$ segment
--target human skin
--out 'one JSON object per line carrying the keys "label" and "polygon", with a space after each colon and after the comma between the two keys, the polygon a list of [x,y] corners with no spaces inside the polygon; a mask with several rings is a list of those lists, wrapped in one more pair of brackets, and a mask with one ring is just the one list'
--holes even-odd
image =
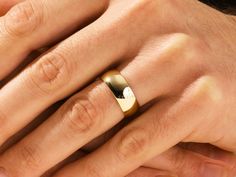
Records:
{"label": "human skin", "polygon": [[[141,165],[168,171],[181,176],[203,176],[201,170],[186,172],[169,169],[149,160],[167,150],[181,153],[175,145],[181,142],[190,142],[209,143],[231,152],[235,152],[235,100],[234,96],[235,84],[235,30],[235,17],[223,14],[196,1],[178,0],[159,0],[131,1],[129,5],[125,0],[101,1],[97,2],[77,1],[68,1],[55,4],[49,1],[27,1],[11,10],[7,15],[0,19],[1,39],[4,45],[1,45],[1,58],[5,58],[0,64],[2,69],[0,74],[2,79],[18,65],[30,51],[44,46],[74,31],[78,26],[83,27],[89,17],[93,22],[51,49],[2,88],[0,95],[1,128],[1,139],[2,143],[35,118],[38,114],[51,105],[78,90],[100,74],[111,65],[119,69],[133,89],[141,106],[156,99],[149,109],[139,116],[102,147],[85,157],[59,171],[55,176],[77,176],[76,170],[82,176],[124,176]],[[97,136],[115,125],[124,118],[123,114],[105,84],[100,81],[96,81],[72,97],[52,116],[28,136],[0,156],[0,165],[9,176],[39,176],[65,158]],[[229,165],[223,162],[215,161],[202,157],[192,161],[203,167],[209,161],[228,173],[228,176],[234,176],[234,162]],[[192,156],[184,156],[190,161],[194,155],[191,151]],[[159,157],[170,158],[164,155]],[[81,11],[77,12],[78,7]],[[12,49],[10,53],[8,48]]]}

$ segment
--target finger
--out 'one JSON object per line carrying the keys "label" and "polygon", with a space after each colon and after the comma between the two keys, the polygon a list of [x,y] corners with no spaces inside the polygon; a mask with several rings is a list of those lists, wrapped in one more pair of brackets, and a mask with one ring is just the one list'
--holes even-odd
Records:
{"label": "finger", "polygon": [[[0,126],[3,133],[0,138],[2,143],[11,135],[21,128],[35,117],[40,112],[46,108],[82,86],[89,80],[114,62],[127,52],[124,49],[127,37],[122,38],[120,35],[129,34],[124,30],[131,30],[128,28],[121,28],[122,32],[119,32],[111,38],[109,35],[97,34],[96,29],[105,33],[108,29],[101,24],[107,23],[105,17],[98,21],[72,37],[59,46],[55,50],[44,56],[34,65],[30,67],[8,84],[1,90],[0,96],[1,100],[5,100],[4,103],[0,103],[0,111],[2,119]],[[157,48],[153,54],[154,50],[146,49],[138,56],[136,64],[128,66],[125,75],[132,86],[139,82],[140,86],[134,88],[140,103],[145,102],[158,96],[167,94],[174,85],[178,79],[182,79],[185,83],[190,82],[183,77],[187,74],[191,75],[195,70],[193,66],[195,62],[191,61],[190,56],[184,56],[180,55],[179,48],[187,50],[190,43],[188,37],[181,35],[173,35],[163,38],[166,42],[163,48]],[[88,45],[90,38],[87,33],[94,37],[93,45]],[[175,53],[183,58],[181,62],[176,62]],[[162,39],[149,43],[159,46]],[[190,66],[188,71],[183,67],[183,63]],[[165,73],[167,67],[173,71],[169,74]],[[149,94],[141,94],[148,88]],[[110,46],[111,41],[117,44],[116,46]],[[181,89],[175,86],[173,90]],[[135,67],[138,67],[140,71],[137,72]],[[65,50],[65,48],[70,48],[70,51]],[[144,74],[138,76],[139,72]],[[73,42],[74,46],[69,47]],[[157,74],[159,77],[152,77]],[[149,77],[154,79],[147,80]],[[143,62],[149,60],[151,62]],[[88,61],[88,58],[93,59]],[[22,99],[25,102],[22,104]],[[191,74],[189,71],[192,69]],[[80,50],[78,53],[78,47]],[[150,87],[146,87],[148,84]],[[188,52],[191,53],[190,49]]]}
{"label": "finger", "polygon": [[[74,152],[97,136],[117,123],[121,119],[123,118],[123,114],[106,85],[100,81],[99,80],[83,91],[71,98],[68,102],[43,124],[24,139],[14,146],[6,151],[0,158],[0,167],[4,168],[7,173],[11,176],[25,176],[23,177],[39,176],[49,169],[65,159]],[[114,115],[112,120],[110,115]],[[47,161],[43,160],[47,158]]]}
{"label": "finger", "polygon": [[[234,177],[235,173],[231,167],[231,165],[220,160],[216,160],[188,150],[183,149],[177,146],[172,148],[158,156],[145,163],[142,167],[137,169],[130,173],[127,177],[166,177],[175,177],[179,176],[184,177],[194,176],[209,177],[209,176],[220,177],[224,176],[224,173],[229,174],[228,177]],[[71,168],[71,170],[66,170],[59,174],[62,176],[66,176],[69,174],[74,174],[78,173],[77,168]],[[211,152],[211,154],[217,154],[217,152]]]}
{"label": "finger", "polygon": [[[40,174],[52,166],[56,164],[93,139],[115,125],[123,119],[123,114],[114,97],[108,87],[103,83],[97,81],[83,91],[77,94],[68,101],[58,112],[35,131],[11,149],[8,150],[0,159],[0,166],[4,167],[9,173],[18,176],[30,176],[33,174]],[[180,77],[178,73],[183,70],[182,64],[173,66],[171,73],[166,73],[164,65],[166,65],[164,61],[163,61],[166,56],[169,60],[169,55],[164,55],[163,60],[157,65],[152,65],[146,68],[152,70],[154,75],[159,74],[160,80],[156,79],[157,86],[153,87],[153,83],[143,77],[139,78],[135,75],[139,73],[132,64],[138,66],[138,62],[130,63],[129,67],[127,67],[121,70],[122,74],[129,82],[135,93],[142,93],[142,90],[148,93],[138,97],[139,104],[142,106],[154,98],[162,95],[165,90],[164,87],[167,88],[174,83],[162,79],[165,75]],[[173,43],[173,46],[179,44],[179,36],[172,37],[168,40]],[[150,52],[150,55],[141,55],[144,57],[138,59],[143,60],[152,58],[153,60],[157,56]],[[37,97],[37,99],[33,99],[39,104],[41,103],[40,97]],[[43,159],[49,159],[42,164],[39,162]],[[150,72],[145,72],[143,74],[149,76]],[[164,50],[172,48],[171,45]],[[152,89],[156,89],[157,93],[152,91]],[[30,104],[33,105],[32,98]],[[26,153],[30,151],[34,153]],[[183,62],[188,60],[183,59]]]}
{"label": "finger", "polygon": [[0,58],[3,58],[0,62],[0,79],[1,79],[8,74],[32,51],[61,38],[69,34],[77,28],[85,23],[88,19],[95,18],[96,16],[104,11],[106,4],[105,0],[101,1],[97,3],[89,1],[75,0],[65,1],[61,1],[57,3],[52,3],[52,1],[25,0],[15,6],[4,16],[0,18],[0,30],[1,28],[0,37],[1,41],[0,50]]}
{"label": "finger", "polygon": [[73,162],[80,158],[81,158],[87,154],[82,151],[79,150],[77,151],[61,162],[57,164],[53,167],[47,171],[42,175],[39,177],[52,177],[54,173],[60,169],[64,166]]}
{"label": "finger", "polygon": [[125,177],[176,177],[167,172],[152,168],[142,167],[141,167],[137,169]]}
{"label": "finger", "polygon": [[[177,146],[176,146],[147,162],[146,162],[144,166],[151,168],[155,168],[156,169],[169,171],[178,176],[184,177],[195,176],[207,177],[212,176],[217,177],[221,177],[225,175],[228,177],[234,176],[235,172],[232,171],[233,169],[231,165],[226,162],[221,160],[217,160],[192,151],[181,148]],[[217,152],[210,152],[213,154],[217,154]],[[234,163],[236,162],[234,159]]]}
{"label": "finger", "polygon": [[0,3],[0,16],[4,15],[11,7],[18,3],[24,1],[22,0],[1,0]]}
{"label": "finger", "polygon": [[[65,171],[71,174],[69,171],[74,168],[79,171],[81,177],[90,175],[93,176],[99,176],[110,177],[108,176],[117,177],[124,176],[155,156],[162,153],[184,139],[188,138],[200,123],[204,123],[208,117],[205,117],[213,113],[215,108],[214,106],[218,103],[220,95],[214,86],[215,82],[210,76],[204,76],[193,84],[184,94],[180,99],[176,98],[167,100],[155,105],[147,112],[140,116],[140,118],[130,124],[121,131],[110,141],[93,153],[80,160],[71,167],[66,168],[57,176],[61,176],[60,174],[66,174]],[[208,107],[211,105],[214,109]]]}
{"label": "finger", "polygon": [[224,162],[225,163],[229,165],[231,169],[235,169],[236,171],[236,156],[234,153],[230,152],[220,149],[217,147],[209,144],[193,143],[182,143],[180,146],[185,149],[201,154],[204,156],[209,157],[209,158]]}

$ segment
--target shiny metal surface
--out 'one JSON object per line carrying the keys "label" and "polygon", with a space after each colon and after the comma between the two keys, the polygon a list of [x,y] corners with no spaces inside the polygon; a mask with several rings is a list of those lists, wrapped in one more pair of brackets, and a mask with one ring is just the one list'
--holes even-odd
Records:
{"label": "shiny metal surface", "polygon": [[121,75],[119,71],[115,70],[111,70],[104,74],[101,78],[108,86],[111,90],[121,108],[124,113],[125,117],[130,116],[135,113],[138,109],[139,106],[136,98],[132,90],[129,86],[127,82],[123,76]]}

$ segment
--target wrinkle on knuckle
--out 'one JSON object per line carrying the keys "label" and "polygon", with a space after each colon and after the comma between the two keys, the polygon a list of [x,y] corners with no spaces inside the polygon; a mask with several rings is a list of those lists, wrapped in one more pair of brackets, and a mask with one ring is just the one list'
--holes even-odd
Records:
{"label": "wrinkle on knuckle", "polygon": [[17,150],[18,152],[18,156],[20,157],[18,157],[21,162],[22,165],[30,169],[31,170],[38,170],[42,164],[41,165],[42,161],[41,158],[39,152],[38,154],[37,146],[30,145],[26,144],[22,144],[22,146]]}
{"label": "wrinkle on knuckle", "polygon": [[167,137],[171,136],[172,130],[171,132],[171,127],[173,127],[172,123],[174,122],[172,121],[171,121],[175,115],[175,113],[170,113],[168,112],[161,116],[157,113],[153,113],[154,118],[150,120],[150,124],[151,126],[150,130],[154,130],[151,132],[153,137],[155,137],[155,139],[160,139],[160,137]]}
{"label": "wrinkle on knuckle", "polygon": [[178,171],[184,168],[186,168],[185,154],[184,154],[182,150],[180,150],[177,148],[173,150],[169,155],[171,159],[170,158],[172,165],[173,163],[173,167]]}
{"label": "wrinkle on knuckle", "polygon": [[19,37],[26,36],[30,34],[36,30],[42,24],[43,18],[43,14],[41,8],[37,7],[37,9],[32,1],[25,1],[20,3],[15,6],[8,12],[4,18],[4,26],[6,31],[10,36],[15,37]]}
{"label": "wrinkle on knuckle", "polygon": [[144,153],[150,141],[150,137],[148,132],[141,128],[131,128],[133,129],[128,129],[122,132],[119,138],[116,148],[117,155],[118,157],[121,161],[125,161],[129,159],[129,158],[133,158],[134,156],[138,156]]}
{"label": "wrinkle on knuckle", "polygon": [[64,117],[65,121],[64,123],[72,132],[72,134],[77,134],[86,133],[90,131],[98,122],[99,113],[98,112],[96,107],[92,101],[86,95],[84,98],[80,97],[73,100],[68,104],[65,116]]}
{"label": "wrinkle on knuckle", "polygon": [[86,176],[93,177],[104,177],[104,175],[102,173],[103,170],[98,168],[99,167],[95,167],[97,166],[87,164],[86,166],[86,170],[87,174]]}
{"label": "wrinkle on knuckle", "polygon": [[61,88],[67,83],[69,83],[71,77],[70,77],[73,71],[70,69],[70,65],[69,63],[63,54],[59,54],[59,53],[54,52],[46,55],[42,58],[35,64],[29,68],[28,74],[30,77],[31,85],[33,84],[37,89],[35,90],[39,90],[44,93],[52,93]]}
{"label": "wrinkle on knuckle", "polygon": [[191,172],[192,175],[195,174],[198,176],[199,175],[199,171],[201,164],[199,160],[195,158],[194,154],[185,150],[181,149],[178,147],[177,146],[174,150],[173,149],[169,155],[170,160],[173,167],[176,172],[181,173],[183,172],[183,169],[190,169],[187,171]]}

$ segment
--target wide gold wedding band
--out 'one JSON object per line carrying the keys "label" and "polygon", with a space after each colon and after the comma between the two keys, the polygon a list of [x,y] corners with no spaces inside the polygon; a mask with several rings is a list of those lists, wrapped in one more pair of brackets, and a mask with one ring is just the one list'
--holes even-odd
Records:
{"label": "wide gold wedding band", "polygon": [[128,84],[126,80],[121,74],[119,71],[115,70],[113,70],[106,72],[101,78],[107,85],[109,87],[118,103],[125,116],[126,117],[130,116],[137,112],[139,105],[136,98],[134,93]]}

